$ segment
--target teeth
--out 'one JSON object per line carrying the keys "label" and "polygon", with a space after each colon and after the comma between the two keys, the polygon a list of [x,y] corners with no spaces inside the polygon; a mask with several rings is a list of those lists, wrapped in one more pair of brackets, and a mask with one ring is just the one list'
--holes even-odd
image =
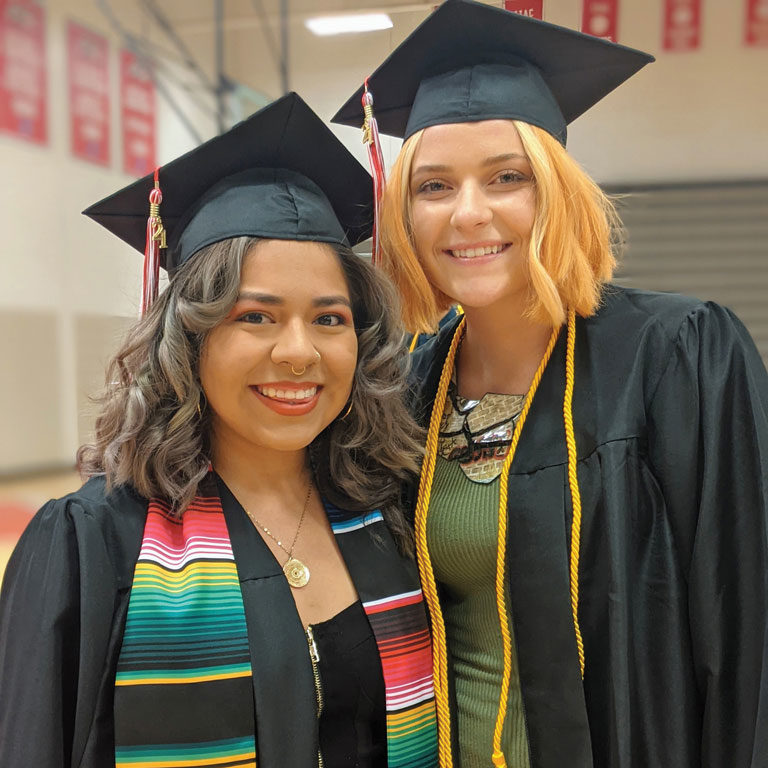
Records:
{"label": "teeth", "polygon": [[284,390],[266,386],[258,386],[257,388],[260,393],[265,396],[273,399],[292,400],[302,400],[311,398],[317,393],[317,386],[305,389],[293,390]]}
{"label": "teeth", "polygon": [[452,250],[451,253],[454,257],[465,259],[470,259],[478,256],[494,254],[498,253],[503,249],[503,245],[494,245],[481,248],[473,248]]}

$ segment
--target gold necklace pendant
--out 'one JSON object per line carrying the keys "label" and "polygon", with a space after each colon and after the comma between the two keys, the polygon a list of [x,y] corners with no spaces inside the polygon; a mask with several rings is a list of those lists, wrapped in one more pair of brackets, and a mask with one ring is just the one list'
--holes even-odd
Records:
{"label": "gold necklace pendant", "polygon": [[292,555],[305,517],[312,489],[312,481],[310,477],[307,493],[299,522],[290,549],[286,548],[282,543],[266,526],[253,516],[249,510],[245,509],[246,514],[254,525],[259,528],[267,535],[288,555],[288,559],[282,567],[285,577],[292,588],[302,588],[308,583],[310,576],[309,568],[301,561]]}
{"label": "gold necklace pendant", "polygon": [[298,559],[294,557],[290,557],[283,566],[283,571],[289,584],[293,588],[301,588],[307,585],[310,578],[310,572],[308,567]]}

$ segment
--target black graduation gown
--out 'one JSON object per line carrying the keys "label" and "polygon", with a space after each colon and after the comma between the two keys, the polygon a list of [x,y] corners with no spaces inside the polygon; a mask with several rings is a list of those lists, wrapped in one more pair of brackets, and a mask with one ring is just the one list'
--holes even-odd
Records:
{"label": "black graduation gown", "polygon": [[[740,321],[725,308],[685,297],[610,287],[596,316],[576,321],[574,418],[582,512],[579,618],[587,657],[584,682],[580,678],[569,595],[569,549],[571,510],[562,408],[565,379],[565,328],[560,336],[533,403],[509,476],[507,572],[532,768],[767,768],[768,750],[768,376],[753,343]],[[413,354],[412,384],[420,417],[426,426],[455,323]]]}
{"label": "black graduation gown", "polygon": [[[0,599],[0,767],[9,768],[114,768],[113,707],[115,674],[123,636],[132,582],[145,524],[147,500],[123,486],[106,495],[103,478],[93,479],[69,497],[50,502],[32,519],[9,562]],[[259,766],[266,768],[306,768],[317,765],[317,726],[315,685],[304,631],[280,565],[224,484],[218,485],[241,584],[252,663]],[[381,591],[381,584],[400,589],[418,589],[414,562],[401,557],[382,524],[374,537],[357,536],[354,542],[338,541],[362,600]]]}

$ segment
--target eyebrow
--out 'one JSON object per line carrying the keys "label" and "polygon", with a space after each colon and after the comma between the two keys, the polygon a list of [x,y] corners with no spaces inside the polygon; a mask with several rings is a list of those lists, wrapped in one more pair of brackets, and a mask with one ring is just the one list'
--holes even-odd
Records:
{"label": "eyebrow", "polygon": [[[238,302],[245,301],[252,301],[258,303],[276,306],[285,304],[285,300],[279,296],[270,294],[247,291],[239,294],[237,300]],[[340,304],[351,308],[351,303],[349,299],[342,295],[330,295],[326,296],[315,297],[312,301],[313,307],[323,307],[332,306]]]}
{"label": "eyebrow", "polygon": [[423,173],[437,173],[444,172],[449,170],[449,166],[445,165],[423,165],[418,167],[413,171],[413,175],[419,175]]}
{"label": "eyebrow", "polygon": [[237,302],[246,301],[251,301],[264,304],[273,305],[279,305],[284,303],[284,300],[275,295],[247,291],[239,293],[237,298]]}
{"label": "eyebrow", "polygon": [[[522,160],[528,162],[529,158],[523,154],[514,152],[512,153],[506,153],[489,157],[484,159],[481,164],[484,167],[494,165],[511,160]],[[413,172],[414,176],[426,173],[437,173],[446,172],[451,170],[451,166],[441,164],[419,165]]]}
{"label": "eyebrow", "polygon": [[320,307],[332,306],[340,304],[346,306],[351,309],[351,303],[348,298],[342,295],[333,295],[329,296],[320,297],[313,299],[313,306]]}
{"label": "eyebrow", "polygon": [[528,161],[528,157],[523,154],[513,152],[494,156],[485,159],[482,164],[486,166],[494,165],[498,163],[510,160],[519,160]]}

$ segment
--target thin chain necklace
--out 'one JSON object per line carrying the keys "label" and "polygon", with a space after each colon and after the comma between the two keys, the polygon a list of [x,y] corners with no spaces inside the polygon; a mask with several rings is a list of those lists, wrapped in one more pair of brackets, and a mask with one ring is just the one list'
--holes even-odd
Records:
{"label": "thin chain necklace", "polygon": [[313,485],[310,476],[307,493],[297,529],[289,549],[262,523],[252,515],[247,509],[246,513],[253,524],[262,530],[288,555],[288,560],[283,564],[282,569],[291,588],[300,588],[305,586],[310,578],[310,572],[308,566],[292,554],[299,535],[306,513]]}

